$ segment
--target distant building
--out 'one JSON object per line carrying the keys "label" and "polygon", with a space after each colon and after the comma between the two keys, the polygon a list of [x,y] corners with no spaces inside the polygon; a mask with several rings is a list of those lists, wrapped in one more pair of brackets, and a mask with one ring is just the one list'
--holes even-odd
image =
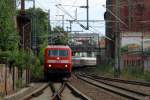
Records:
{"label": "distant building", "polygon": [[69,41],[69,46],[71,47],[73,54],[73,55],[77,56],[88,57],[95,57],[99,51],[100,46],[99,43],[100,43],[99,40],[100,40],[99,38],[99,34],[95,33],[75,33],[73,34],[69,34],[69,39],[68,43]]}
{"label": "distant building", "polygon": [[99,41],[100,48],[105,48],[106,47],[106,43],[105,38],[101,38]]}
{"label": "distant building", "polygon": [[98,46],[99,36],[99,34],[95,33],[77,33],[73,34],[69,34],[69,40],[70,38],[69,43],[69,44],[76,45],[88,45],[86,46],[91,45],[89,46],[93,45]]}

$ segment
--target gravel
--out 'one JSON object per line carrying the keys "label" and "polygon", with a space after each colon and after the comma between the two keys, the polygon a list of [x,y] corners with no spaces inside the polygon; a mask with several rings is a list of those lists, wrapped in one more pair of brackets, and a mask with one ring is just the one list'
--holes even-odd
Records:
{"label": "gravel", "polygon": [[94,100],[130,100],[128,99],[115,94],[109,92],[103,89],[98,88],[87,83],[79,79],[73,75],[72,76],[70,79],[70,83],[80,91],[84,93],[84,94],[88,96]]}
{"label": "gravel", "polygon": [[114,85],[122,87],[128,89],[136,91],[141,93],[145,93],[150,95],[150,87],[146,86],[135,85],[131,84],[123,83],[116,82],[108,81],[105,80],[104,82],[110,83]]}

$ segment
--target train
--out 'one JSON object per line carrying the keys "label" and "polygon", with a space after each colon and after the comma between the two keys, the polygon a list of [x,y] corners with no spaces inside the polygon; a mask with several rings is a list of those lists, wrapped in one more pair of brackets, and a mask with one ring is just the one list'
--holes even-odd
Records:
{"label": "train", "polygon": [[61,45],[50,45],[46,47],[44,53],[44,78],[46,79],[52,76],[54,76],[54,77],[58,75],[58,76],[69,77],[71,76],[72,68],[72,51],[70,47],[69,46]]}
{"label": "train", "polygon": [[90,66],[96,66],[96,57],[83,57],[77,56],[73,56],[72,58],[73,68],[81,67]]}

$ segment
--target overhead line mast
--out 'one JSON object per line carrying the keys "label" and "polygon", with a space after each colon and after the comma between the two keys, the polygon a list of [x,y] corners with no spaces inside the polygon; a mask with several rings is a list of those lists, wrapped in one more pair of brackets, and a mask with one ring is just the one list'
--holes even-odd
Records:
{"label": "overhead line mast", "polygon": [[86,30],[89,30],[89,0],[87,0],[87,25]]}
{"label": "overhead line mast", "polygon": [[[120,21],[119,23],[117,18],[114,19],[116,20],[115,27],[115,62],[114,71],[115,71],[114,75],[117,77],[119,77],[120,73]],[[115,14],[119,19],[120,15],[120,7],[119,9],[120,0],[115,0],[116,5],[115,3],[116,7],[115,8]]]}

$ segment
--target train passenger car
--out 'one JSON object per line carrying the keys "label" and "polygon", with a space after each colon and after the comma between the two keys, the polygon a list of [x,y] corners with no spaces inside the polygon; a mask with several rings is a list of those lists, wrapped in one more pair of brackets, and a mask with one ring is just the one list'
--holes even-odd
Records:
{"label": "train passenger car", "polygon": [[96,57],[83,57],[77,56],[73,56],[72,58],[73,66],[74,68],[79,67],[92,66],[96,66]]}
{"label": "train passenger car", "polygon": [[72,59],[73,67],[83,67],[82,63],[81,62],[81,57],[79,56],[72,56]]}
{"label": "train passenger car", "polygon": [[44,63],[44,77],[47,78],[49,77],[47,76],[61,76],[59,75],[63,76],[68,77],[71,75],[72,67],[72,52],[69,46],[55,45],[49,45],[46,49],[45,47]]}
{"label": "train passenger car", "polygon": [[85,66],[96,66],[96,57],[82,57],[81,60],[81,64]]}

